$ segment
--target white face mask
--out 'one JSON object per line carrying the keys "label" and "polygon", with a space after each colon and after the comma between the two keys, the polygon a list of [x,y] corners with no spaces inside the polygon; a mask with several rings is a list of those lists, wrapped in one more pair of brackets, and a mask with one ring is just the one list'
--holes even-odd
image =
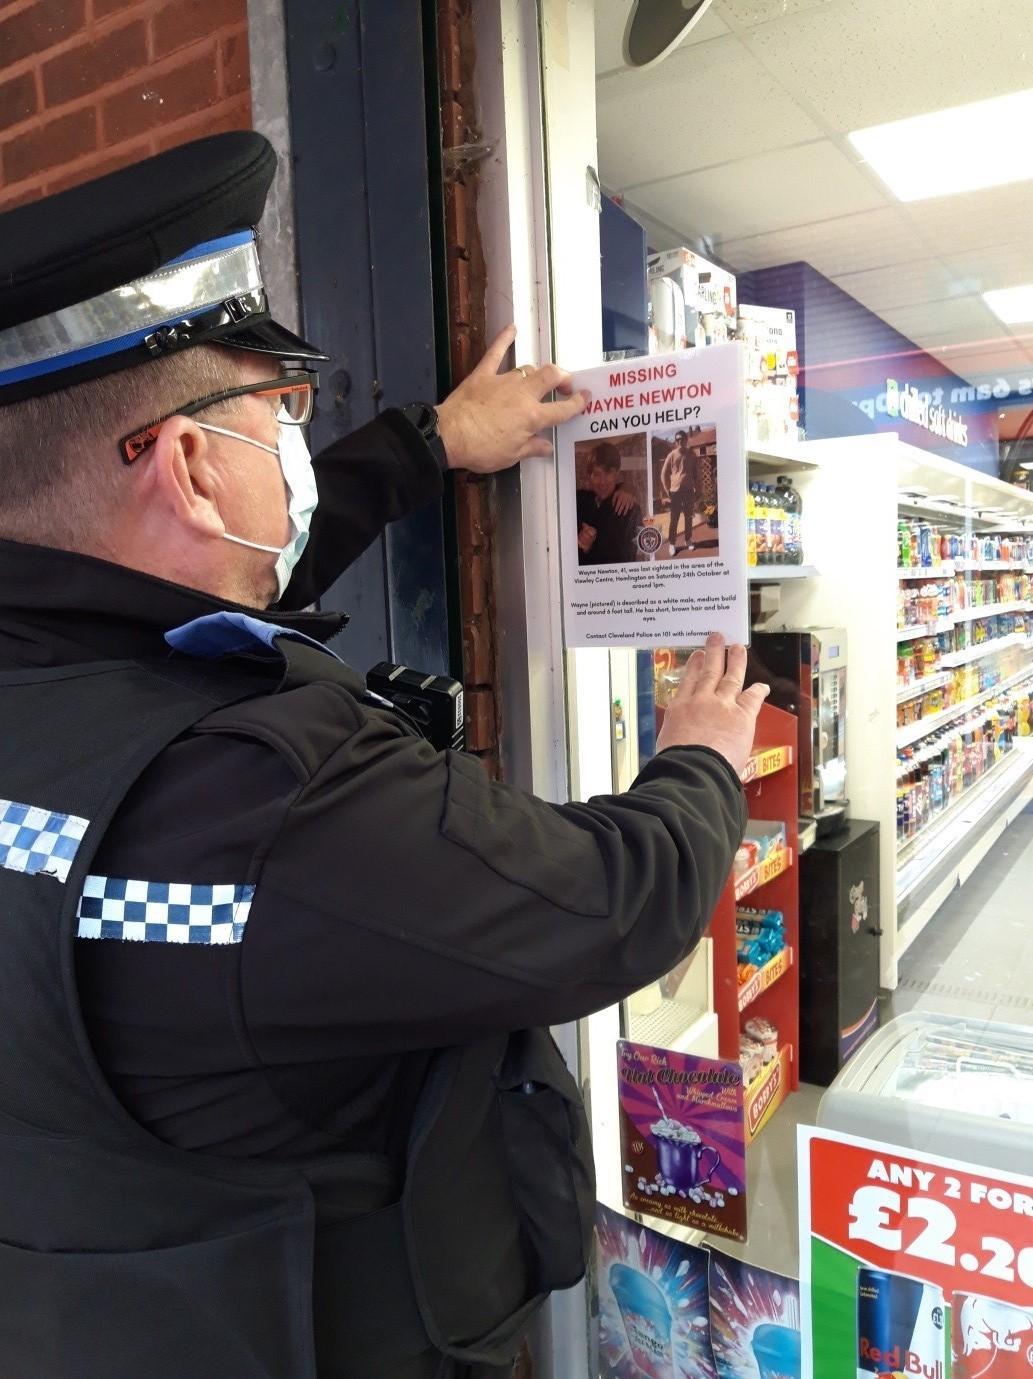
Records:
{"label": "white face mask", "polygon": [[317,487],[310,453],[301,427],[280,421],[279,425],[278,446],[274,447],[232,430],[204,423],[196,423],[202,429],[243,441],[278,456],[283,476],[288,492],[288,513],[291,523],[292,535],[284,547],[269,546],[223,532],[224,539],[257,550],[276,554],[277,601],[283,597],[294,569],[308,541],[312,516],[318,503]]}

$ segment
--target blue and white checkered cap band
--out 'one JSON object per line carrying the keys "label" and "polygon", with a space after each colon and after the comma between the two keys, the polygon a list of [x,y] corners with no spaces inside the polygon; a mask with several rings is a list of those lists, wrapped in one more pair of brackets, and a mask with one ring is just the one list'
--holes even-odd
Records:
{"label": "blue and white checkered cap band", "polygon": [[131,348],[157,329],[263,287],[254,233],[245,230],[198,246],[155,272],[126,285],[35,320],[0,331],[0,388]]}
{"label": "blue and white checkered cap band", "polygon": [[179,944],[224,945],[241,943],[255,892],[254,885],[175,883],[125,879],[91,875],[86,878],[78,909],[78,938]]}
{"label": "blue and white checkered cap band", "polygon": [[44,875],[65,882],[89,822],[85,819],[14,801],[0,800],[0,867],[32,875]]}

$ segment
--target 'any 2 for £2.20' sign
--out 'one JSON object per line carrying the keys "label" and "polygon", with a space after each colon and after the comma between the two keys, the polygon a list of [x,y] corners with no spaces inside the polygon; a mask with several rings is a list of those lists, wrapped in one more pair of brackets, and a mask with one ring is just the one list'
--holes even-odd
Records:
{"label": "'any 2 for \u00a32.20' sign", "polygon": [[917,1152],[812,1129],[800,1129],[801,1287],[804,1316],[804,1375],[913,1374],[923,1379],[1009,1379],[1014,1375],[1033,1375],[1033,1179],[977,1168]]}

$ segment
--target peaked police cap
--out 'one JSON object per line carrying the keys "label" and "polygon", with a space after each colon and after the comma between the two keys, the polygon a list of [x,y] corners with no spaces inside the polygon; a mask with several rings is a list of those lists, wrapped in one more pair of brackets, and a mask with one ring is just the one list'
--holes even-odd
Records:
{"label": "peaked police cap", "polygon": [[199,344],[217,342],[287,360],[319,360],[328,357],[272,319],[261,274],[255,232],[276,167],[276,156],[266,138],[252,131],[238,131],[193,141],[90,182],[0,214],[0,405],[50,392]]}

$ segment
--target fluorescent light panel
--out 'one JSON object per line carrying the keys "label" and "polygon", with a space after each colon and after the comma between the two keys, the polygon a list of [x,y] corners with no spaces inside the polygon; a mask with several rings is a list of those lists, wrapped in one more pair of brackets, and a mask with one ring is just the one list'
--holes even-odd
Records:
{"label": "fluorescent light panel", "polygon": [[990,308],[1004,324],[1012,325],[1033,322],[1033,283],[1010,288],[987,291],[982,295]]}
{"label": "fluorescent light panel", "polygon": [[857,150],[899,200],[907,202],[977,190],[1033,178],[1033,88],[1002,96],[867,128],[848,135]]}

